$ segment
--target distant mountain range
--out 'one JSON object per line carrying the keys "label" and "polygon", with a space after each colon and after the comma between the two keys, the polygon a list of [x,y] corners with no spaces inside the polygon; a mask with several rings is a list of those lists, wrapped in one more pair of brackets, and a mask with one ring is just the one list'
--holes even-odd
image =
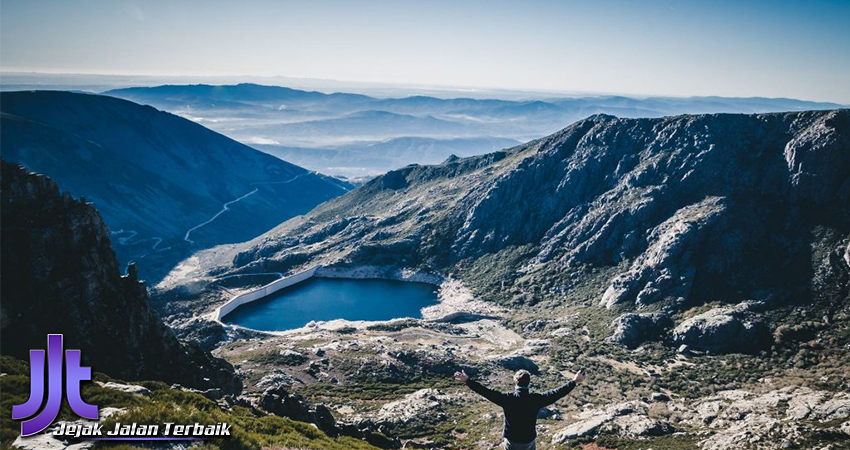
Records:
{"label": "distant mountain range", "polygon": [[249,239],[296,215],[305,213],[321,202],[346,192],[351,186],[339,180],[317,174],[249,147],[180,117],[114,97],[53,91],[0,92],[3,158],[53,178],[71,193],[95,204],[111,229],[113,244],[121,262],[138,261],[144,277],[155,279],[186,255],[200,248]]}
{"label": "distant mountain range", "polygon": [[252,146],[290,162],[305,166],[321,166],[329,173],[344,173],[356,180],[358,177],[369,178],[376,170],[384,172],[407,165],[412,161],[423,164],[439,164],[452,155],[463,157],[483,154],[496,149],[509,148],[520,144],[520,142],[505,138],[458,138],[448,139],[413,137],[399,137],[376,142],[357,143],[319,148],[293,147],[255,143]]}
{"label": "distant mountain range", "polygon": [[[568,124],[598,113],[612,114],[621,117],[658,117],[683,114],[712,113],[756,113],[840,108],[842,105],[786,99],[702,97],[678,98],[657,97],[637,98],[610,96],[544,98],[533,100],[513,100],[433,97],[420,95],[400,98],[380,98],[348,93],[325,93],[254,84],[222,85],[171,85],[110,90],[103,93],[166,110],[198,122],[249,145],[264,145],[263,150],[276,154],[287,153],[290,148],[311,148],[335,153],[332,163],[323,157],[299,159],[298,163],[323,173],[353,177],[369,174],[374,175],[412,163],[426,164],[441,161],[451,154],[451,140],[463,139],[480,154],[504,148],[504,140],[523,142],[550,134]],[[397,138],[412,138],[444,141],[446,150],[439,154],[431,151],[428,158],[417,157],[406,152],[406,144]],[[399,159],[400,154],[410,155]]]}

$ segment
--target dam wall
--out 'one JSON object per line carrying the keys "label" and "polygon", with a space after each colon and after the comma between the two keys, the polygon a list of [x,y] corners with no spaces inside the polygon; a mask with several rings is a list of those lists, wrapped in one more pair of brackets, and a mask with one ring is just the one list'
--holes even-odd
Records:
{"label": "dam wall", "polygon": [[240,306],[255,301],[262,299],[275,293],[283,289],[312,278],[322,266],[315,266],[311,268],[274,281],[257,289],[237,295],[216,309],[213,315],[214,320],[221,322],[225,316]]}

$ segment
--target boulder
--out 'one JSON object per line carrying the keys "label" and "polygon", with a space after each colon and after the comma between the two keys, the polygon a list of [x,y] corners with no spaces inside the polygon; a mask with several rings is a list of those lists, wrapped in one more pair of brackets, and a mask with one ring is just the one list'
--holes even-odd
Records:
{"label": "boulder", "polygon": [[[458,394],[448,394],[435,389],[422,389],[407,395],[400,399],[384,404],[378,411],[367,414],[348,417],[345,422],[339,425],[343,434],[355,436],[349,432],[354,429],[358,430],[366,440],[373,444],[386,448],[386,444],[401,446],[398,440],[387,440],[386,436],[424,436],[451,420],[447,412],[449,409],[456,408],[461,404]],[[382,439],[387,441],[378,444]]]}
{"label": "boulder", "polygon": [[150,390],[142,386],[138,385],[125,384],[113,382],[108,382],[104,383],[100,382],[95,382],[104,388],[116,390],[138,396],[143,396],[150,397],[151,395]]}
{"label": "boulder", "polygon": [[595,435],[606,429],[617,428],[616,424],[622,423],[621,428],[628,425],[633,434],[640,432],[648,433],[653,426],[637,419],[623,419],[623,417],[636,416],[643,416],[647,405],[639,402],[628,402],[611,405],[602,409],[586,410],[577,416],[577,421],[563,428],[554,435],[552,441],[553,445],[560,445],[570,440]]}
{"label": "boulder", "polygon": [[270,413],[289,418],[293,420],[314,424],[328,435],[334,436],[339,434],[339,430],[330,411],[326,406],[319,404],[312,407],[299,395],[291,393],[283,387],[276,387],[265,390],[259,400],[261,408]]}
{"label": "boulder", "polygon": [[255,386],[262,389],[275,388],[283,386],[290,386],[295,383],[295,379],[285,373],[276,371],[264,376],[257,382]]}
{"label": "boulder", "polygon": [[539,366],[530,359],[524,356],[518,355],[509,355],[503,357],[497,358],[493,361],[498,365],[507,369],[514,371],[524,369],[533,374],[539,374]]}
{"label": "boulder", "polygon": [[537,419],[544,419],[561,420],[561,413],[557,409],[549,407],[544,407],[539,410],[537,414]]}
{"label": "boulder", "polygon": [[211,351],[217,347],[221,342],[228,340],[228,334],[224,326],[220,323],[198,317],[194,317],[184,321],[176,321],[170,325],[179,338],[188,341],[196,341],[199,346],[207,351]]}
{"label": "boulder", "polygon": [[422,389],[410,394],[403,398],[383,405],[378,412],[375,422],[381,424],[394,428],[400,425],[415,423],[426,417],[440,420],[445,419],[444,404],[453,402],[453,397],[435,389]]}
{"label": "boulder", "polygon": [[314,406],[314,415],[315,423],[320,429],[324,431],[330,436],[335,436],[338,434],[335,420],[329,408],[321,403]]}
{"label": "boulder", "polygon": [[274,387],[263,392],[260,401],[260,406],[266,411],[283,417],[287,417],[296,421],[311,422],[309,407],[299,395],[291,393],[283,387]]}
{"label": "boulder", "polygon": [[620,436],[632,438],[646,436],[658,436],[672,433],[673,429],[669,424],[663,423],[650,418],[644,415],[638,414],[630,414],[625,416],[617,417],[613,422],[618,428]]}
{"label": "boulder", "polygon": [[716,353],[754,353],[770,345],[771,339],[769,331],[753,313],[749,312],[746,303],[735,307],[729,307],[715,308],[686,320],[679,324],[672,332],[671,339],[673,343]]}
{"label": "boulder", "polygon": [[657,392],[659,393],[653,393],[650,398],[652,402],[667,402],[671,400],[671,399],[668,394]]}
{"label": "boulder", "polygon": [[609,414],[599,414],[572,424],[559,431],[553,436],[552,441],[553,445],[559,445],[564,443],[570,439],[574,439],[590,435],[603,425],[613,419],[613,415]]}
{"label": "boulder", "polygon": [[607,339],[613,343],[631,348],[637,347],[644,342],[656,339],[660,337],[662,333],[672,325],[672,321],[668,318],[659,314],[638,313],[629,313],[616,318],[611,325],[614,333]]}

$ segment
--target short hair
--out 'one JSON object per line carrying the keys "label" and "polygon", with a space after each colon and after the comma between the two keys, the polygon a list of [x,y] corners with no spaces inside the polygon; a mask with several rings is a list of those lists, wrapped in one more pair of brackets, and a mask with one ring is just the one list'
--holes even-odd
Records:
{"label": "short hair", "polygon": [[529,387],[531,374],[526,370],[523,369],[516,372],[514,376],[515,385],[522,387]]}

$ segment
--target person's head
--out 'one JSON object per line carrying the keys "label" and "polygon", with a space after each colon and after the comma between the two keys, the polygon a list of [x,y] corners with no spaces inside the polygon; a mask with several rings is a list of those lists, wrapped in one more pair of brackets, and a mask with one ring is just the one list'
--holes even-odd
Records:
{"label": "person's head", "polygon": [[516,386],[521,387],[529,387],[531,374],[526,370],[523,369],[516,372],[514,376],[514,381]]}

